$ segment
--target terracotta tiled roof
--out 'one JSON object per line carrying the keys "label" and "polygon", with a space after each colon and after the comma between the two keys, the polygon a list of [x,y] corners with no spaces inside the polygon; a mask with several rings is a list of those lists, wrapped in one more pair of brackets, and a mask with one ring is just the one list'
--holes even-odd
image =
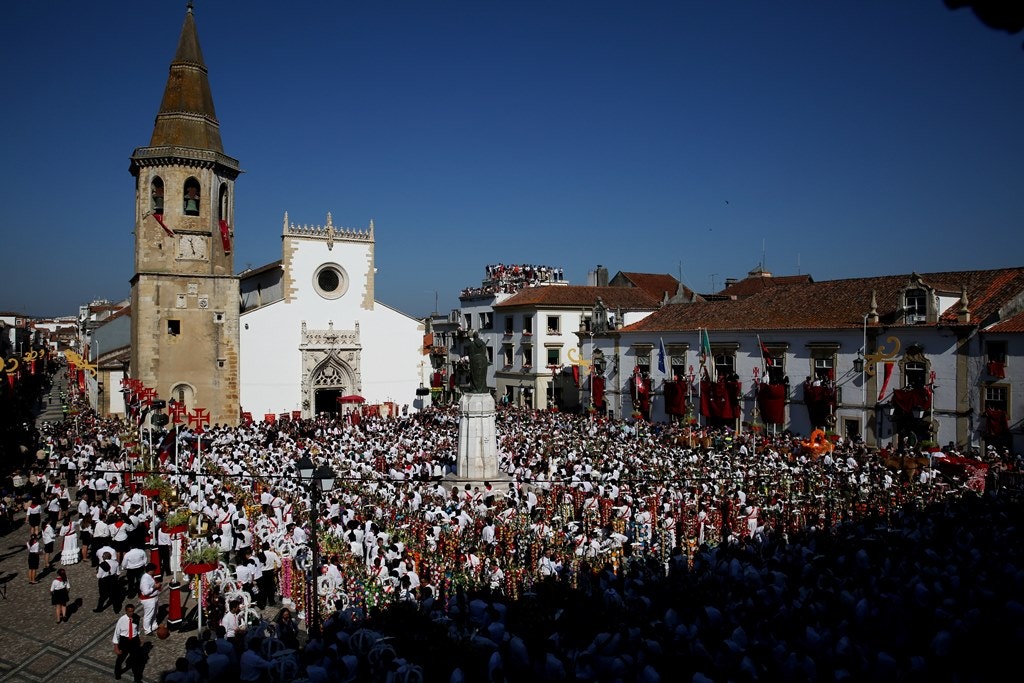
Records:
{"label": "terracotta tiled roof", "polygon": [[599,297],[608,311],[619,308],[633,310],[653,310],[659,307],[660,297],[653,297],[643,289],[628,287],[609,287],[557,285],[525,288],[504,301],[494,306],[495,310],[526,306],[535,307],[568,308],[593,307]]}
{"label": "terracotta tiled roof", "polygon": [[[627,327],[622,331],[659,331],[694,330],[700,327],[728,330],[763,329],[821,329],[861,327],[864,315],[870,311],[871,291],[875,291],[880,323],[889,326],[901,323],[900,307],[902,294],[911,277],[900,275],[815,282],[768,288],[742,299],[666,306],[643,320]],[[996,314],[1002,305],[1024,291],[1024,268],[983,271],[968,271],[922,275],[924,282],[942,282],[955,288],[966,287],[972,324],[978,324]],[[955,325],[959,303],[955,303],[941,314],[940,324]]]}
{"label": "terracotta tiled roof", "polygon": [[804,284],[813,282],[812,276],[806,275],[783,276],[779,277],[757,275],[748,277],[731,284],[719,292],[718,295],[739,298],[749,296],[768,288],[798,284]]}
{"label": "terracotta tiled roof", "polygon": [[675,295],[678,287],[678,282],[676,278],[667,274],[624,272],[620,271],[620,274],[636,287],[645,291],[660,302],[666,292],[670,298]]}
{"label": "terracotta tiled roof", "polygon": [[986,329],[987,332],[996,333],[1017,333],[1024,332],[1024,310]]}

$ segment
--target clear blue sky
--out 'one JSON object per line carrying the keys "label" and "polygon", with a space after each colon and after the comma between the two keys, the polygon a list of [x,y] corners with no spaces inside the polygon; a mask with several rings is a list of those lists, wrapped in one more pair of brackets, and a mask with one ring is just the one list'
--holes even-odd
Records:
{"label": "clear blue sky", "polygon": [[[780,275],[811,273],[817,280],[901,272],[1024,266],[1024,38],[988,29],[967,11],[950,12],[940,0],[663,2],[582,0],[314,2],[196,0],[195,14],[226,150],[246,171],[236,186],[236,270],[277,260],[284,211],[297,223],[322,224],[330,211],[337,225],[363,228],[376,221],[377,299],[414,316],[454,307],[462,287],[479,285],[486,263],[532,263],[564,267],[566,278],[579,285],[598,263],[617,270],[671,273],[702,293],[759,265],[764,247],[766,268]],[[92,298],[124,299],[133,273],[133,180],[127,169],[133,148],[148,144],[184,16],[186,0],[6,3],[0,47],[4,69],[2,194],[4,234],[0,308],[38,315],[70,314]]]}

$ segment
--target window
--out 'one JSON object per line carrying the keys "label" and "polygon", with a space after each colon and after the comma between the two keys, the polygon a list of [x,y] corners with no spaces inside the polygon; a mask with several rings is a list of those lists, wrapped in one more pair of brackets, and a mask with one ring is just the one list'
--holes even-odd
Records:
{"label": "window", "polygon": [[479,314],[480,318],[480,329],[492,329],[493,325],[492,322],[493,320],[491,312],[485,312]]}
{"label": "window", "polygon": [[160,177],[154,177],[151,183],[150,193],[151,197],[151,202],[150,209],[154,215],[163,215],[164,211],[164,183]]}
{"label": "window", "polygon": [[984,388],[984,409],[990,409],[1008,412],[1008,406],[1007,387],[1004,385],[991,385]]}
{"label": "window", "polygon": [[201,194],[199,182],[194,177],[190,177],[184,184],[183,193],[183,211],[185,216],[196,216],[200,215],[200,202]]}
{"label": "window", "polygon": [[987,341],[985,344],[987,358],[988,360],[1005,364],[1008,350],[1008,346],[1006,341]]}
{"label": "window", "polygon": [[926,322],[927,316],[927,292],[923,289],[915,288],[906,290],[904,305],[905,303],[906,322],[913,324]]}
{"label": "window", "polygon": [[547,316],[547,333],[556,335],[560,334],[560,316]]}
{"label": "window", "polygon": [[834,356],[818,356],[813,359],[813,368],[814,380],[818,382],[832,382],[834,379],[834,371],[835,363]]}
{"label": "window", "polygon": [[916,361],[907,361],[903,366],[905,387],[912,388],[921,388],[925,386],[927,382],[927,363]]}
{"label": "window", "polygon": [[316,271],[313,278],[314,288],[321,297],[330,300],[341,298],[347,292],[348,282],[347,272],[339,265],[331,262],[320,266]]}
{"label": "window", "polygon": [[228,187],[226,183],[222,183],[219,190],[218,213],[217,217],[219,221],[230,222],[228,213],[229,203]]}
{"label": "window", "polygon": [[[767,347],[769,354],[768,358],[765,362],[765,376],[767,381],[772,384],[779,384],[784,383],[785,373],[785,351],[782,349]],[[770,360],[770,365],[767,361]]]}
{"label": "window", "polygon": [[588,315],[584,315],[581,319],[581,330],[586,333],[590,333],[594,332],[592,316]]}
{"label": "window", "polygon": [[471,314],[467,313],[464,316],[464,326],[466,330],[470,330],[474,328],[472,328],[472,318]]}
{"label": "window", "polygon": [[486,346],[486,354],[487,360],[489,365],[493,364],[494,360],[494,350],[490,346]]}
{"label": "window", "polygon": [[1008,346],[1006,341],[986,341],[985,348],[987,359],[986,372],[992,377],[998,379],[1005,378],[1006,363]]}
{"label": "window", "polygon": [[533,351],[532,347],[524,346],[522,352],[522,362],[523,368],[531,368],[533,365]]}
{"label": "window", "polygon": [[731,351],[713,351],[713,354],[716,378],[728,380],[735,377],[735,353]]}
{"label": "window", "polygon": [[524,316],[524,329],[522,333],[532,335],[533,333],[533,320],[531,316]]}
{"label": "window", "polygon": [[180,335],[181,331],[181,324],[180,320],[167,320],[167,334],[174,336]]}
{"label": "window", "polygon": [[670,354],[669,362],[671,374],[673,379],[681,379],[687,376],[686,359],[685,355],[676,355]]}
{"label": "window", "polygon": [[645,349],[645,350],[637,352],[636,359],[636,366],[642,374],[649,374],[651,370],[651,351]]}
{"label": "window", "polygon": [[514,330],[514,316],[504,316],[504,335],[512,335]]}
{"label": "window", "polygon": [[550,347],[546,349],[547,361],[546,365],[550,366],[554,365],[556,366],[561,364],[560,357],[561,348],[556,347]]}
{"label": "window", "polygon": [[505,367],[509,367],[513,365],[513,349],[510,343],[502,346],[503,358],[503,363]]}

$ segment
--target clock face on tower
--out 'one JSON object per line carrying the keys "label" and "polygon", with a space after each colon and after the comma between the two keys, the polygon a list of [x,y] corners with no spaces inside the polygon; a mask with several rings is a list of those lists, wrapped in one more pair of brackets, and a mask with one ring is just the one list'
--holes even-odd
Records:
{"label": "clock face on tower", "polygon": [[183,234],[178,236],[176,259],[181,260],[206,260],[208,257],[208,246],[207,237],[200,235],[185,235]]}

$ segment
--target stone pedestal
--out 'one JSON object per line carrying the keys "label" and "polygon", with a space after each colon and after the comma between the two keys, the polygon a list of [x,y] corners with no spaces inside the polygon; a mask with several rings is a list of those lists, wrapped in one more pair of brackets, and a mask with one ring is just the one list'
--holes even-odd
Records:
{"label": "stone pedestal", "polygon": [[498,469],[497,442],[495,420],[495,403],[491,394],[465,394],[460,400],[460,412],[459,437],[456,474],[446,477],[446,481],[480,487],[486,480],[493,483],[509,481],[510,477]]}

